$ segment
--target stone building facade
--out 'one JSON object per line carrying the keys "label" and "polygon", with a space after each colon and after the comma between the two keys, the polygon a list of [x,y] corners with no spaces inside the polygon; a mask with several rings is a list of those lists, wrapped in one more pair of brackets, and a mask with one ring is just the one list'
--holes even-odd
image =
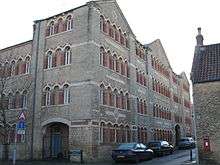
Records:
{"label": "stone building facade", "polygon": [[[139,141],[145,143],[152,140],[166,140],[175,145],[181,136],[191,136],[192,129],[191,124],[191,109],[189,85],[185,72],[178,75],[173,72],[165,53],[160,40],[144,45],[138,42],[123,14],[115,0],[90,1],[84,5],[42,20],[38,20],[34,22],[33,40],[0,50],[0,59],[3,66],[5,63],[19,65],[20,57],[25,63],[26,55],[30,58],[29,72],[23,72],[19,70],[20,75],[11,74],[12,78],[19,84],[21,80],[26,81],[31,81],[31,91],[27,93],[27,108],[9,108],[8,112],[25,113],[27,125],[24,143],[19,143],[19,159],[28,159],[31,155],[35,159],[50,158],[61,156],[67,159],[69,149],[83,149],[85,160],[89,161],[105,159],[110,159],[111,150],[118,144],[124,142]],[[10,92],[5,92],[8,97]]]}
{"label": "stone building facade", "polygon": [[203,37],[201,33],[201,28],[198,28],[197,43],[195,50],[193,64],[192,68],[191,77],[193,85],[193,95],[195,116],[196,124],[197,140],[199,151],[199,156],[201,164],[220,164],[220,135],[219,131],[220,125],[219,118],[220,120],[220,111],[219,113],[220,105],[220,44],[203,45]]}

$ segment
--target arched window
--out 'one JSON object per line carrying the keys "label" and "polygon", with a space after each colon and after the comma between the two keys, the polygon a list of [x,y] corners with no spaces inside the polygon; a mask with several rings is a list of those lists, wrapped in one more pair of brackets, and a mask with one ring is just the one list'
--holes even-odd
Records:
{"label": "arched window", "polygon": [[122,104],[121,108],[124,109],[126,109],[126,96],[124,96],[123,92],[121,92],[121,96],[122,100],[121,104]]}
{"label": "arched window", "polygon": [[25,62],[25,72],[27,75],[30,71],[30,57],[26,57]]}
{"label": "arched window", "polygon": [[119,29],[120,40],[120,44],[123,45],[125,45],[125,41],[124,36],[121,31],[121,29]]}
{"label": "arched window", "polygon": [[9,92],[8,98],[9,96],[9,104],[8,109],[14,109],[15,107],[15,102],[14,97],[11,92],[10,94]]}
{"label": "arched window", "polygon": [[100,87],[100,103],[103,104],[104,104],[104,91],[105,89],[103,84],[101,84]]}
{"label": "arched window", "polygon": [[70,90],[68,85],[66,83],[63,88],[64,88],[64,104],[69,104],[70,102]]}
{"label": "arched window", "polygon": [[69,46],[67,46],[66,48],[65,46],[64,55],[64,65],[67,65],[71,63],[71,50]]}
{"label": "arched window", "polygon": [[122,73],[123,69],[122,71],[123,66],[123,62],[121,56],[119,59],[119,65],[118,63],[119,66],[118,71],[121,75]]}
{"label": "arched window", "polygon": [[114,38],[118,43],[119,39],[119,33],[115,25],[113,25],[114,33]]}
{"label": "arched window", "polygon": [[27,91],[24,91],[22,95],[22,108],[27,108]]}
{"label": "arched window", "polygon": [[110,135],[110,139],[108,140],[112,143],[116,142],[115,141],[115,130],[112,124],[109,124],[108,126],[110,130],[109,129]]}
{"label": "arched window", "polygon": [[16,75],[20,74],[22,62],[22,59],[19,59],[17,62],[16,66],[15,67],[15,75]]}
{"label": "arched window", "polygon": [[55,26],[53,20],[49,25],[49,35],[53,35],[55,32]]}
{"label": "arched window", "polygon": [[59,104],[59,87],[57,86],[55,86],[51,93],[51,96],[50,105],[55,105]]}
{"label": "arched window", "polygon": [[129,73],[128,62],[126,60],[124,65],[125,69],[125,76],[128,77],[129,77]]}
{"label": "arched window", "polygon": [[144,114],[147,114],[147,105],[145,100],[144,103]]}
{"label": "arched window", "polygon": [[140,113],[140,102],[138,97],[137,100],[137,113]]}
{"label": "arched window", "polygon": [[62,18],[61,17],[58,21],[58,33],[59,33],[65,30],[64,27],[64,23]]}
{"label": "arched window", "polygon": [[113,70],[116,71],[116,63],[117,57],[115,53],[113,56]]}
{"label": "arched window", "polygon": [[104,50],[103,55],[103,66],[108,67],[108,56],[106,52]]}
{"label": "arched window", "polygon": [[103,143],[105,142],[105,138],[104,140],[105,134],[105,124],[106,123],[102,122],[100,124],[100,142]]}
{"label": "arched window", "polygon": [[126,102],[125,100],[126,104],[125,103],[126,106],[124,107],[128,110],[130,110],[130,106],[129,95],[130,94],[126,93],[125,98]]}
{"label": "arched window", "polygon": [[45,97],[46,95],[45,100],[45,104],[46,106],[51,105],[51,92],[49,87],[48,86],[45,90],[46,94]]}
{"label": "arched window", "polygon": [[72,16],[69,15],[67,18],[66,23],[66,29],[67,31],[73,29],[73,21]]}
{"label": "arched window", "polygon": [[108,94],[107,99],[107,105],[111,106],[112,100],[112,92],[110,87],[108,87],[107,90],[107,96]]}
{"label": "arched window", "polygon": [[126,142],[131,142],[131,131],[129,127],[130,126],[126,126],[125,130],[126,128]]}
{"label": "arched window", "polygon": [[18,93],[17,91],[15,94],[15,108],[21,108],[21,102],[20,97],[21,99],[20,95],[19,91]]}
{"label": "arched window", "polygon": [[111,29],[110,31],[111,27],[111,24],[109,20],[107,20],[107,32],[110,37],[110,35]]}
{"label": "arched window", "polygon": [[113,56],[110,54],[108,54],[109,60],[109,68],[113,70],[114,69],[114,65]]}
{"label": "arched window", "polygon": [[55,67],[60,65],[64,65],[64,56],[62,51],[59,47],[55,52],[55,53],[52,59],[52,66]]}
{"label": "arched window", "polygon": [[104,55],[105,51],[103,47],[100,47],[100,65],[104,65]]}
{"label": "arched window", "polygon": [[53,60],[52,52],[50,50],[47,54],[47,68],[52,68]]}
{"label": "arched window", "polygon": [[11,75],[11,67],[7,61],[4,65],[5,69],[5,73],[7,77],[10,77]]}

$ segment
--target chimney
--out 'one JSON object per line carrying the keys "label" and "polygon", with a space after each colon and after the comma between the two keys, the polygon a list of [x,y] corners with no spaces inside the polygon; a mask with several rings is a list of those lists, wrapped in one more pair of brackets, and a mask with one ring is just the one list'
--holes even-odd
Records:
{"label": "chimney", "polygon": [[201,33],[201,27],[199,27],[198,30],[198,35],[196,37],[197,42],[197,46],[202,46],[203,44],[203,37]]}

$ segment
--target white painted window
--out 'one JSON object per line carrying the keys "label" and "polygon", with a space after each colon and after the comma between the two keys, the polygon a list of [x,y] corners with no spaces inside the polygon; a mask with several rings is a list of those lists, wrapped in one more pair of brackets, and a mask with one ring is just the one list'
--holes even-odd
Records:
{"label": "white painted window", "polygon": [[27,93],[26,92],[27,91],[23,92],[22,102],[23,108],[27,108]]}
{"label": "white painted window", "polygon": [[71,57],[71,51],[69,46],[65,48],[65,62],[64,60],[65,63],[63,64],[67,65],[70,64],[71,59],[70,61]]}
{"label": "white painted window", "polygon": [[55,29],[54,22],[51,22],[49,26],[49,35],[53,35],[55,33]]}
{"label": "white painted window", "polygon": [[68,85],[64,85],[64,104],[66,104],[70,103],[70,93],[69,86]]}
{"label": "white painted window", "polygon": [[46,88],[46,99],[45,97],[46,101],[45,104],[46,106],[50,105],[51,99],[51,93],[49,88]]}
{"label": "white painted window", "polygon": [[52,68],[52,60],[53,56],[52,58],[52,52],[48,52],[48,57],[47,61],[48,65],[47,64],[48,68]]}
{"label": "white painted window", "polygon": [[72,29],[73,27],[73,23],[72,18],[73,17],[69,16],[67,18],[67,27],[66,25],[67,30],[66,28],[67,31]]}

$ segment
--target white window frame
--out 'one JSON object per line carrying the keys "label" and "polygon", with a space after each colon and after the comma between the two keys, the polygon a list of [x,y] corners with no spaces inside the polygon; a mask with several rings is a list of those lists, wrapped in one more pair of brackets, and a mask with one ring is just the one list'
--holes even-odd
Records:
{"label": "white window frame", "polygon": [[[65,56],[64,56],[64,59],[65,61],[64,61],[64,65],[67,65],[70,64],[70,59],[71,59],[71,50],[70,50],[70,47],[68,47],[65,49]],[[69,48],[69,49],[68,49]]]}
{"label": "white window frame", "polygon": [[45,100],[46,98],[45,104],[46,106],[50,105],[51,101],[51,92],[50,91],[46,91],[46,96]]}
{"label": "white window frame", "polygon": [[69,104],[70,102],[70,92],[69,87],[64,87],[64,104]]}
{"label": "white window frame", "polygon": [[23,103],[23,108],[27,108],[27,94],[23,94],[22,105]]}
{"label": "white window frame", "polygon": [[69,18],[71,19],[67,19],[67,24],[66,29],[67,31],[72,29],[73,28],[72,17]]}
{"label": "white window frame", "polygon": [[52,54],[49,54],[47,60],[47,68],[52,68],[53,57]]}

